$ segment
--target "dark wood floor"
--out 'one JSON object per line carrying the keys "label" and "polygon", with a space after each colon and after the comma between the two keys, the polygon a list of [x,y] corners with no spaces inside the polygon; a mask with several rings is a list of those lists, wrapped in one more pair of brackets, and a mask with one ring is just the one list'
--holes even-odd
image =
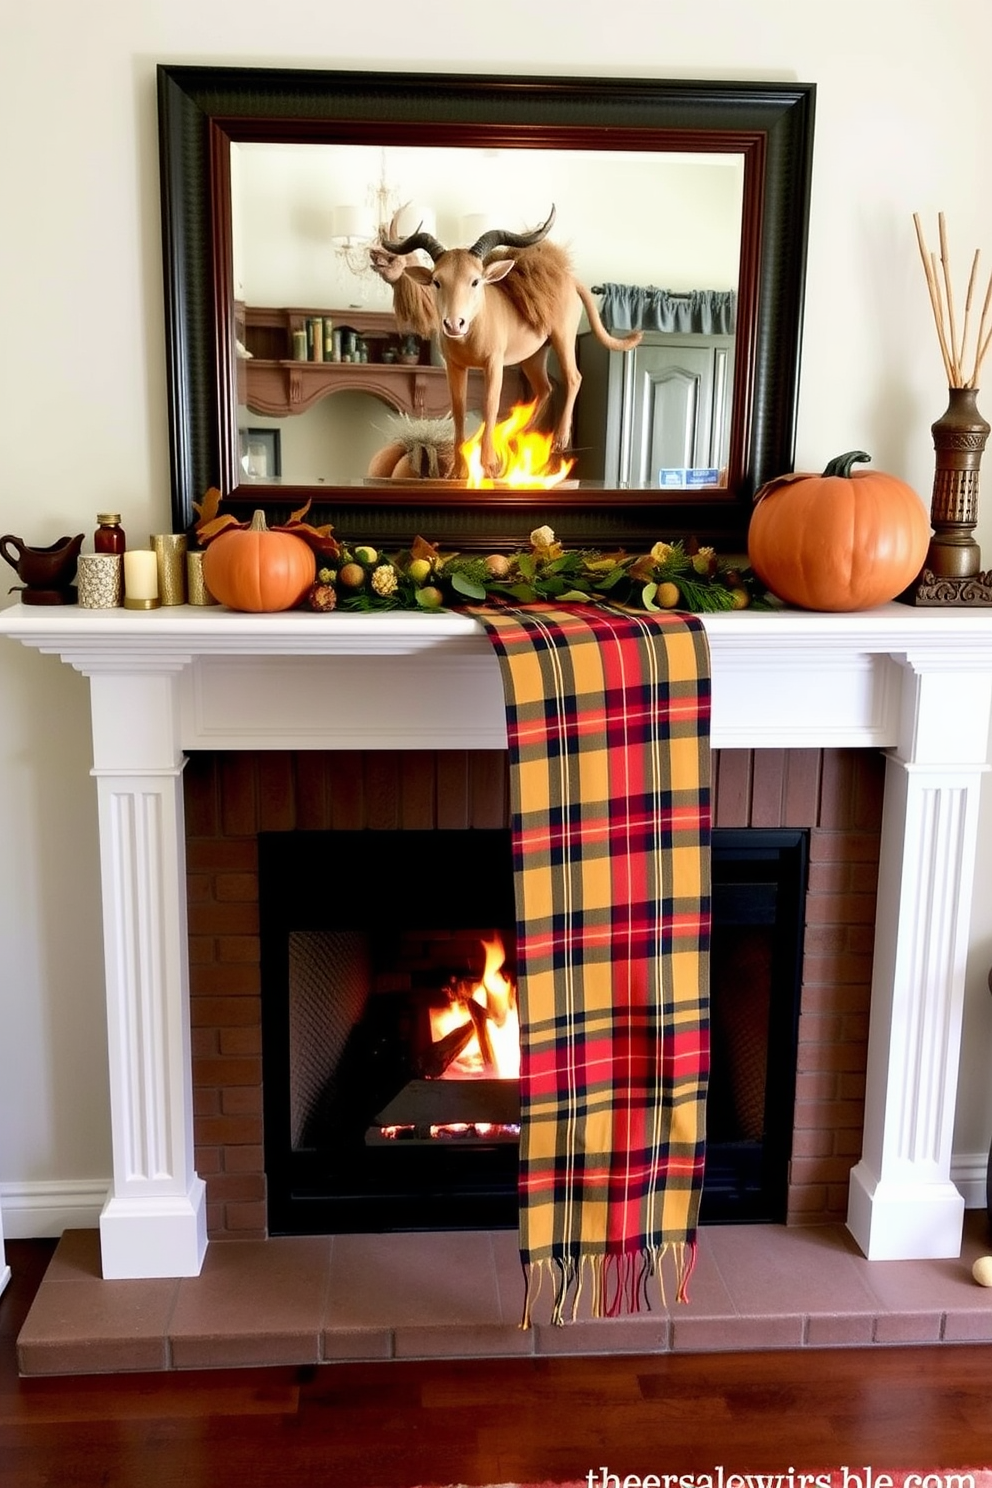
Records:
{"label": "dark wood floor", "polygon": [[277,1369],[23,1380],[16,1375],[15,1338],[53,1250],[50,1242],[7,1242],[13,1280],[0,1301],[0,1483],[5,1488],[145,1488],[257,1488],[283,1484],[311,1488],[407,1488],[419,1484],[527,1482],[578,1479],[605,1466],[622,1480],[626,1474],[772,1471],[954,1468],[992,1465],[992,1346],[681,1355],[612,1359],[526,1359],[491,1362],[389,1363]]}

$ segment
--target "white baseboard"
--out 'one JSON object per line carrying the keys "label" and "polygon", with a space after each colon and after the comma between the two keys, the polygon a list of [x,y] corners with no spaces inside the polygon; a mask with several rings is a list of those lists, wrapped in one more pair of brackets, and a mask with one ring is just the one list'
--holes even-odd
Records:
{"label": "white baseboard", "polygon": [[[8,1239],[59,1237],[66,1228],[97,1228],[111,1183],[109,1178],[102,1179],[0,1184],[1,1234]],[[986,1176],[989,1158],[988,1152],[955,1154],[952,1160],[950,1176],[969,1209],[986,1208]]]}
{"label": "white baseboard", "polygon": [[987,1171],[989,1162],[989,1152],[984,1152],[969,1154],[961,1153],[952,1155],[950,1178],[965,1200],[966,1209],[984,1209],[987,1203],[986,1192]]}
{"label": "white baseboard", "polygon": [[68,1228],[97,1228],[111,1183],[109,1178],[88,1180],[71,1180],[23,1183],[11,1182],[0,1184],[0,1206],[3,1216],[3,1234],[7,1240],[58,1237]]}

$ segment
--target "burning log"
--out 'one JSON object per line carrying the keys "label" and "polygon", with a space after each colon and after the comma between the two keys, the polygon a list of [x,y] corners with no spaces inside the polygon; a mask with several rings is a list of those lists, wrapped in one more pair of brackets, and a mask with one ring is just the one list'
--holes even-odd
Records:
{"label": "burning log", "polygon": [[439,1040],[433,1042],[420,1055],[417,1062],[417,1072],[423,1079],[436,1079],[441,1077],[450,1065],[466,1047],[476,1032],[476,1023],[470,1018],[464,1023],[459,1025]]}

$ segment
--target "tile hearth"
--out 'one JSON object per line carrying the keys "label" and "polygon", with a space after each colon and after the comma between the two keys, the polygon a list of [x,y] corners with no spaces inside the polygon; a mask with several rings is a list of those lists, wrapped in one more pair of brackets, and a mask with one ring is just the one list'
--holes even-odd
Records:
{"label": "tile hearth", "polygon": [[97,1230],[67,1230],[57,1248],[18,1339],[19,1369],[27,1376],[327,1363],[364,1360],[612,1353],[638,1354],[845,1346],[854,1347],[992,1342],[992,1289],[979,1288],[971,1278],[972,1262],[991,1247],[986,1214],[968,1211],[961,1257],[941,1260],[866,1261],[844,1227],[721,1226],[704,1229],[688,1304],[632,1319],[601,1321],[585,1318],[565,1328],[537,1327],[527,1334],[517,1327],[522,1288],[515,1231],[303,1237],[221,1242],[210,1246],[201,1275],[195,1278],[102,1281]]}

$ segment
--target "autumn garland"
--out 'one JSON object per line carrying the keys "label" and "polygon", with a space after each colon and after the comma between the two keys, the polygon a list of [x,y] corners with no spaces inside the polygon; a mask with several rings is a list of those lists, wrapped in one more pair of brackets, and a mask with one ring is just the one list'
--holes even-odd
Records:
{"label": "autumn garland", "polygon": [[437,609],[471,603],[505,600],[518,604],[586,602],[601,599],[648,611],[672,609],[695,612],[734,610],[767,603],[763,588],[748,569],[721,563],[711,546],[658,542],[645,555],[564,549],[549,526],[531,532],[529,549],[481,556],[442,552],[420,537],[403,553],[388,558],[369,547],[342,548],[338,563],[321,567],[307,602],[315,610]]}
{"label": "autumn garland", "polygon": [[[567,603],[604,600],[647,611],[674,610],[710,612],[769,606],[767,593],[750,569],[719,559],[713,548],[693,541],[658,542],[645,554],[562,548],[550,526],[539,527],[530,534],[530,547],[510,554],[475,555],[443,552],[419,536],[405,551],[388,557],[367,544],[346,545],[336,538],[330,524],[316,526],[305,521],[310,503],[270,530],[296,535],[316,553],[317,577],[301,604],[317,612],[405,610],[431,611],[490,601]],[[212,488],[197,509],[196,539],[205,545],[225,532],[248,525],[229,514],[219,515],[220,492]]]}

